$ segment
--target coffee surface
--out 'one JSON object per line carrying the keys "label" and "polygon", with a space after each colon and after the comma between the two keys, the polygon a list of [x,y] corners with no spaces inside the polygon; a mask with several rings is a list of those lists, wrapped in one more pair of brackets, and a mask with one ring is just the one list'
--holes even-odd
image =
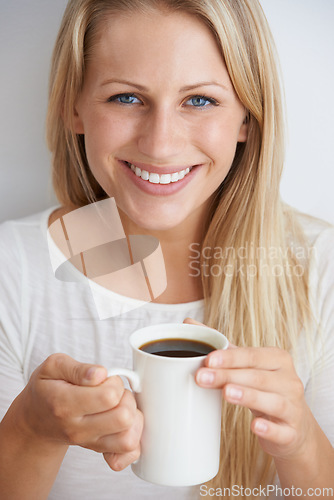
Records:
{"label": "coffee surface", "polygon": [[193,340],[176,338],[174,339],[164,339],[151,341],[142,345],[139,349],[145,352],[159,356],[185,358],[203,356],[216,349],[212,346],[204,342]]}

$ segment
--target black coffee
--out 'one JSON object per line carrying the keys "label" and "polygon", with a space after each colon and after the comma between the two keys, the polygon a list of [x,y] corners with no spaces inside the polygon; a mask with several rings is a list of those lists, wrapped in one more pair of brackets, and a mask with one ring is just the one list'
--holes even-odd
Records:
{"label": "black coffee", "polygon": [[143,344],[140,348],[142,351],[159,356],[185,358],[203,356],[216,349],[214,347],[204,342],[200,341],[177,338],[174,339],[168,339],[156,340]]}

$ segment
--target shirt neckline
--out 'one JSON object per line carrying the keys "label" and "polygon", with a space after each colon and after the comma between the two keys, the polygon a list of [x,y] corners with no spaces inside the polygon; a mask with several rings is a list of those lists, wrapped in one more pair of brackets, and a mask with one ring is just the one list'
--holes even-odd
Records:
{"label": "shirt neckline", "polygon": [[[87,282],[100,293],[108,295],[110,299],[121,304],[132,304],[138,307],[143,307],[154,310],[160,310],[164,311],[171,310],[176,311],[190,309],[201,310],[204,306],[204,299],[200,299],[195,301],[171,304],[169,303],[164,303],[146,302],[121,295],[106,289],[85,277],[77,268],[70,263],[71,274],[79,280],[77,281]],[[41,215],[40,227],[47,246],[48,245],[47,236],[49,218],[52,212],[62,207],[59,206],[53,206],[53,207],[46,209]],[[52,238],[50,236],[49,240],[53,246],[54,251],[65,258],[64,256]]]}

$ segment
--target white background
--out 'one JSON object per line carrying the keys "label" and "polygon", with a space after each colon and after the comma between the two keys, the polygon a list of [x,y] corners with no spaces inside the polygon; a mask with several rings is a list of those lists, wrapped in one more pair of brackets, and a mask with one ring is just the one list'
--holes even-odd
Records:
{"label": "white background", "polygon": [[[272,29],[278,47],[285,85],[289,128],[289,142],[281,192],[284,200],[301,210],[334,222],[334,161],[333,157],[334,127],[334,0],[262,0],[262,4]],[[0,0],[0,221],[27,215],[55,204],[50,181],[50,156],[46,148],[44,130],[47,100],[48,75],[52,48],[67,0]]]}

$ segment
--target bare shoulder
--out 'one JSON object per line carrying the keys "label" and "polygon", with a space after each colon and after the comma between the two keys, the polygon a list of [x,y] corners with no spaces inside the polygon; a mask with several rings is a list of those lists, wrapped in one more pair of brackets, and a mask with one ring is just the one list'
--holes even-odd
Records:
{"label": "bare shoulder", "polygon": [[49,217],[48,224],[48,228],[54,222],[68,213],[78,208],[79,207],[70,206],[72,207],[61,207],[52,212]]}

